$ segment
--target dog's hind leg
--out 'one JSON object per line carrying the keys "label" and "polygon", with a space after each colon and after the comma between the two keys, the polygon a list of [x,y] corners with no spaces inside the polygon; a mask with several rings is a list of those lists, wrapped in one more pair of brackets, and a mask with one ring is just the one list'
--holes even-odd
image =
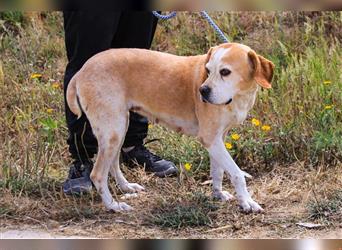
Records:
{"label": "dog's hind leg", "polygon": [[126,179],[121,171],[120,167],[119,158],[119,154],[116,158],[114,163],[110,170],[111,175],[114,177],[118,186],[122,192],[130,193],[134,193],[143,191],[145,190],[144,187],[136,183],[129,183]]}
{"label": "dog's hind leg", "polygon": [[120,124],[119,128],[118,128],[120,136],[120,138],[118,138],[119,142],[119,150],[118,150],[114,160],[113,164],[110,169],[111,176],[112,175],[115,179],[116,183],[122,192],[133,193],[139,192],[144,190],[144,187],[136,183],[129,183],[124,176],[120,168],[120,160],[119,162],[120,155],[120,151],[124,141],[124,137],[127,131],[128,125],[128,112],[126,112],[126,115],[122,113],[122,119],[118,118],[116,119],[120,119],[118,124]]}
{"label": "dog's hind leg", "polygon": [[[108,187],[108,175],[111,168],[114,164],[117,165],[121,146],[126,128],[127,119],[124,113],[110,108],[97,119],[90,120],[92,123],[93,130],[98,140],[98,146],[99,146],[97,158],[91,174],[91,178],[107,209],[115,211],[127,211],[132,210],[132,207],[123,202],[116,202],[113,198]],[[121,172],[114,175],[118,182],[127,182]]]}
{"label": "dog's hind leg", "polygon": [[114,158],[111,154],[112,154],[111,149],[107,148],[99,147],[97,159],[91,174],[91,179],[97,190],[101,196],[103,202],[105,206],[108,210],[112,210],[117,212],[120,211],[127,211],[132,210],[132,207],[123,202],[118,202],[114,200],[112,196],[108,187],[108,174],[110,166],[113,162]]}

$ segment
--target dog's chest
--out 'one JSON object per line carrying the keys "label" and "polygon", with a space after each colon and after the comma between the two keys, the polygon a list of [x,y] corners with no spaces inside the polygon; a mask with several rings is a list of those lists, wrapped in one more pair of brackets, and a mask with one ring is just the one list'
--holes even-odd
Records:
{"label": "dog's chest", "polygon": [[183,134],[190,135],[194,136],[197,135],[199,129],[198,127],[198,123],[195,117],[188,117],[188,119],[183,118],[168,114],[167,113],[155,112],[148,110],[140,105],[138,109],[136,106],[132,108],[130,110],[138,113],[148,118],[151,123],[164,125],[165,126],[175,131]]}
{"label": "dog's chest", "polygon": [[238,109],[234,110],[231,114],[231,119],[234,125],[238,125],[243,123],[247,116],[247,113],[248,111],[244,109]]}
{"label": "dog's chest", "polygon": [[249,98],[241,99],[234,103],[232,108],[229,110],[230,122],[234,125],[238,125],[243,123],[247,117],[248,112],[250,111],[254,104],[255,100],[255,94]]}
{"label": "dog's chest", "polygon": [[198,125],[195,121],[187,120],[175,117],[164,115],[166,116],[159,116],[159,118],[155,118],[153,122],[160,123],[172,129],[177,132],[188,135],[192,135],[193,136],[197,135],[198,131]]}

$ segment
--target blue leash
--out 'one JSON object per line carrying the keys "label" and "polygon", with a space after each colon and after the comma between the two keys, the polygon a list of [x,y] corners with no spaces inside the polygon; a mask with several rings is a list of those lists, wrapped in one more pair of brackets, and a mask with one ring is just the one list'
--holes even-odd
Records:
{"label": "blue leash", "polygon": [[152,11],[153,15],[160,19],[165,20],[170,19],[176,16],[178,14],[176,13],[178,12],[174,11],[167,15],[164,15],[160,14],[156,11]]}
{"label": "blue leash", "polygon": [[[222,31],[221,30],[213,20],[207,13],[206,11],[201,11],[200,13],[202,17],[206,19],[208,22],[214,29],[217,34],[224,43],[228,43],[229,41]],[[158,18],[164,20],[170,19],[176,16],[178,12],[174,11],[167,15],[162,15],[160,14],[156,11],[152,11],[153,14]]]}

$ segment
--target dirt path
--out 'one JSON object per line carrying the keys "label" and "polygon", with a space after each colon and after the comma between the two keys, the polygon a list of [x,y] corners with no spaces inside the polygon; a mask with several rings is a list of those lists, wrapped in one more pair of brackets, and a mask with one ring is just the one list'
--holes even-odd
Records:
{"label": "dirt path", "polygon": [[63,236],[59,235],[53,235],[49,233],[41,231],[35,230],[11,230],[7,231],[4,231],[0,233],[1,239],[14,239],[12,238],[19,239],[29,239],[36,238],[47,239],[60,238],[64,238]]}
{"label": "dirt path", "polygon": [[60,234],[53,232],[44,231],[39,229],[35,229],[19,230],[12,229],[10,230],[4,230],[0,232],[0,239],[38,239],[36,238],[43,239],[55,239],[74,238],[78,239],[83,238],[87,238],[85,237],[81,237],[76,235],[74,236],[69,236]]}
{"label": "dirt path", "polygon": [[[169,234],[160,232],[159,233],[150,231],[149,237],[146,231],[142,230],[123,230],[122,233],[126,231],[127,235],[122,235],[114,234],[111,235],[107,234],[101,234],[90,236],[84,236],[85,232],[80,228],[69,228],[66,233],[64,233],[52,230],[48,230],[35,227],[29,228],[29,226],[25,226],[25,229],[5,229],[0,232],[0,239],[69,239],[98,238],[130,238],[128,237],[141,238],[138,231],[145,236],[142,237],[153,238],[183,238],[182,235],[176,235],[175,232]],[[299,238],[329,239],[342,239],[342,229],[336,229],[334,230],[306,230],[301,233]],[[216,230],[209,231],[205,238],[228,238],[224,231],[224,227],[220,230]],[[256,238],[267,238],[268,230],[262,229],[257,232],[253,232],[249,237]],[[202,233],[198,232],[200,234],[196,234],[188,235],[192,238],[203,238],[204,236]],[[298,238],[297,235],[291,235],[293,236],[288,238]],[[130,234],[136,231],[135,237]]]}

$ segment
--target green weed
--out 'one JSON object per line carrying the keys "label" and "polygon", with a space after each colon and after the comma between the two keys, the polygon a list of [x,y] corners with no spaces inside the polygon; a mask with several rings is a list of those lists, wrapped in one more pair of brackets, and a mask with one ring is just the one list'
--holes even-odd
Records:
{"label": "green weed", "polygon": [[338,223],[342,222],[341,220],[342,216],[342,190],[338,190],[325,199],[311,201],[308,205],[309,217],[311,219],[319,219],[327,221],[327,222]]}
{"label": "green weed", "polygon": [[151,218],[152,223],[162,227],[171,228],[178,228],[191,227],[206,226],[211,225],[214,214],[213,212],[219,208],[217,204],[216,204],[203,194],[201,193],[195,193],[188,202],[188,204],[171,204],[166,203],[155,209],[155,211],[152,211]]}

